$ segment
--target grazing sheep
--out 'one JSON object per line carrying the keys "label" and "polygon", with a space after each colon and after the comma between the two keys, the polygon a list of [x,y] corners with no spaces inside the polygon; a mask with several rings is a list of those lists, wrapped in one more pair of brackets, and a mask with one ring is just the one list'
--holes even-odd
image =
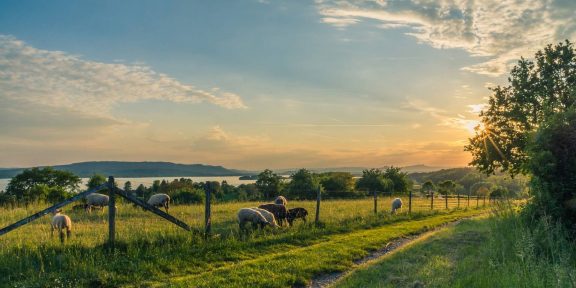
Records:
{"label": "grazing sheep", "polygon": [[286,217],[289,224],[290,225],[292,225],[294,220],[300,218],[306,223],[306,216],[308,215],[308,211],[304,208],[292,208],[294,209],[290,209],[287,211],[287,215]]}
{"label": "grazing sheep", "polygon": [[62,209],[58,209],[58,210],[53,211],[54,216],[52,217],[51,228],[51,234],[53,237],[54,229],[58,229],[60,237],[61,242],[64,243],[64,234],[63,229],[66,229],[66,236],[68,239],[71,235],[72,224],[71,220],[68,215],[61,214]]}
{"label": "grazing sheep", "polygon": [[256,211],[260,212],[268,222],[275,228],[281,227],[277,224],[277,223],[273,214],[270,212],[264,209],[252,207],[250,209],[256,210]]}
{"label": "grazing sheep", "polygon": [[164,207],[166,211],[166,213],[168,213],[170,198],[170,196],[166,194],[155,194],[151,196],[147,202],[147,204],[156,207]]}
{"label": "grazing sheep", "polygon": [[249,208],[240,208],[237,214],[240,230],[245,230],[245,225],[247,222],[251,222],[254,229],[257,229],[259,224],[261,229],[262,229],[267,225],[271,225],[261,213],[256,210]]}
{"label": "grazing sheep", "polygon": [[93,193],[86,196],[86,209],[89,213],[93,207],[94,208],[99,207],[99,209],[103,209],[103,207],[108,205],[109,201],[109,196],[102,194],[97,193]]}
{"label": "grazing sheep", "polygon": [[268,211],[272,213],[275,217],[278,222],[279,225],[282,226],[283,222],[286,218],[287,211],[285,206],[278,204],[271,203],[267,204],[264,204],[257,207]]}
{"label": "grazing sheep", "polygon": [[286,206],[287,204],[287,199],[283,196],[280,196],[276,197],[276,198],[274,202],[276,204],[280,204]]}
{"label": "grazing sheep", "polygon": [[403,204],[401,199],[400,198],[396,198],[392,201],[392,205],[391,213],[395,214],[397,210],[402,208],[402,206]]}

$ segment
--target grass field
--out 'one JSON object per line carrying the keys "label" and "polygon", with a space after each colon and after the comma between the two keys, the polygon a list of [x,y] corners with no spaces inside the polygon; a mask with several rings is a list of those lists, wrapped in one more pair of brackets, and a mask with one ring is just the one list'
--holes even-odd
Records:
{"label": "grass field", "polygon": [[576,287],[576,245],[567,239],[560,228],[545,221],[530,226],[514,212],[503,210],[505,213],[464,221],[454,227],[450,227],[422,241],[382,258],[378,262],[365,265],[341,280],[334,287],[487,287]]}
{"label": "grass field", "polygon": [[[83,212],[68,212],[74,222],[72,238],[64,245],[60,244],[57,236],[50,237],[49,217],[45,217],[3,236],[0,240],[0,283],[9,283],[11,287],[110,287],[135,284],[155,286],[169,281],[175,286],[234,286],[251,283],[271,287],[284,287],[296,284],[303,284],[317,273],[344,269],[355,259],[393,238],[406,233],[413,233],[457,218],[479,213],[476,209],[441,212],[424,209],[409,216],[405,212],[392,216],[385,212],[374,217],[372,199],[356,200],[335,200],[323,201],[321,211],[321,225],[317,227],[299,222],[293,227],[254,233],[241,237],[238,232],[236,212],[240,207],[254,207],[259,203],[230,203],[213,205],[213,237],[205,240],[196,233],[189,233],[151,214],[128,205],[119,205],[117,217],[117,249],[114,254],[109,254],[103,245],[107,239],[107,214],[98,212],[88,215]],[[202,227],[203,215],[203,206],[174,206],[170,212],[199,231]],[[27,209],[1,210],[0,215],[0,226],[5,226],[43,208],[38,206]],[[315,201],[291,201],[288,207],[306,207],[311,213],[309,220],[313,220]],[[390,199],[385,197],[379,201],[380,211],[387,211]],[[236,282],[230,282],[230,275],[237,275]],[[318,248],[307,250],[311,245]],[[232,267],[232,271],[224,272]]]}

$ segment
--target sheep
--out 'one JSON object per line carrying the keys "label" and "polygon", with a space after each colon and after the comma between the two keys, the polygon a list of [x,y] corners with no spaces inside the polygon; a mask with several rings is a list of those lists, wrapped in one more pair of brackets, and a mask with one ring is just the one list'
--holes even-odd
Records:
{"label": "sheep", "polygon": [[170,198],[170,196],[166,194],[155,194],[151,196],[147,202],[147,204],[156,207],[164,207],[166,211],[166,213],[168,213]]}
{"label": "sheep", "polygon": [[294,220],[300,218],[306,223],[306,216],[308,215],[308,211],[304,208],[292,208],[294,209],[290,209],[287,211],[287,215],[286,217],[289,224],[290,225],[292,225]]}
{"label": "sheep", "polygon": [[286,206],[287,204],[287,199],[283,196],[280,196],[276,197],[276,198],[274,202],[276,204],[280,204]]}
{"label": "sheep", "polygon": [[391,213],[394,214],[399,209],[401,209],[403,204],[401,199],[400,198],[396,198],[392,201],[392,205]]}
{"label": "sheep", "polygon": [[51,223],[51,235],[53,236],[55,228],[56,229],[58,229],[60,237],[61,242],[64,243],[64,234],[63,229],[66,229],[66,238],[70,238],[71,234],[72,224],[71,220],[68,215],[62,214],[61,213],[62,209],[58,209],[58,210],[53,211],[53,215]]}
{"label": "sheep", "polygon": [[274,228],[276,228],[280,227],[277,223],[273,214],[270,212],[264,209],[253,207],[249,209],[252,209],[258,211]]}
{"label": "sheep", "polygon": [[272,213],[275,217],[278,222],[279,225],[282,226],[283,222],[286,218],[287,211],[285,206],[277,204],[271,203],[267,204],[264,204],[257,207],[268,211]]}
{"label": "sheep", "polygon": [[241,208],[240,210],[239,208],[237,215],[239,223],[239,227],[241,231],[245,229],[245,227],[244,227],[247,222],[251,222],[254,229],[258,229],[257,228],[259,224],[261,229],[262,229],[267,225],[271,225],[261,213],[256,210],[249,208]]}
{"label": "sheep", "polygon": [[94,208],[98,207],[103,210],[103,207],[108,205],[109,201],[109,196],[102,194],[97,193],[93,193],[86,196],[86,209],[89,213],[93,207]]}

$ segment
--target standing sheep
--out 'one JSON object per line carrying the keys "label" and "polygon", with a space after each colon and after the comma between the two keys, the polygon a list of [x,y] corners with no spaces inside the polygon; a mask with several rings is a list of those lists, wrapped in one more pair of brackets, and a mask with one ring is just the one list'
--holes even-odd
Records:
{"label": "standing sheep", "polygon": [[89,213],[94,206],[94,208],[98,207],[103,210],[103,207],[108,205],[109,201],[109,196],[102,194],[97,193],[93,193],[86,196],[86,209]]}
{"label": "standing sheep", "polygon": [[283,222],[286,218],[287,213],[286,206],[277,204],[271,203],[267,204],[264,204],[257,207],[268,211],[272,213],[275,217],[278,222],[279,225],[282,226]]}
{"label": "standing sheep", "polygon": [[392,201],[392,205],[391,213],[394,214],[399,209],[401,209],[403,204],[401,199],[400,198],[396,198]]}
{"label": "standing sheep", "polygon": [[251,222],[254,229],[257,229],[259,224],[261,229],[262,229],[267,225],[271,225],[265,218],[261,213],[256,210],[249,208],[240,208],[237,214],[239,225],[240,231],[245,230],[245,225],[247,222]]}
{"label": "standing sheep", "polygon": [[279,196],[275,199],[274,203],[277,204],[286,206],[287,204],[287,199],[283,196]]}
{"label": "standing sheep", "polygon": [[72,224],[71,220],[68,215],[62,214],[61,213],[61,209],[60,209],[53,211],[54,216],[52,217],[51,226],[51,235],[53,236],[55,228],[56,229],[58,229],[60,237],[61,242],[64,243],[64,234],[63,229],[66,229],[66,238],[70,238],[71,234]]}
{"label": "standing sheep", "polygon": [[147,202],[147,204],[156,207],[164,207],[166,211],[166,213],[168,213],[170,198],[170,196],[166,194],[155,194],[151,196]]}
{"label": "standing sheep", "polygon": [[264,209],[252,207],[251,209],[258,211],[274,228],[276,228],[280,227],[277,223],[273,214],[270,212]]}
{"label": "standing sheep", "polygon": [[308,211],[304,208],[292,208],[294,209],[289,209],[287,212],[287,218],[286,216],[289,225],[292,225],[294,220],[300,218],[306,223],[306,216],[308,215]]}

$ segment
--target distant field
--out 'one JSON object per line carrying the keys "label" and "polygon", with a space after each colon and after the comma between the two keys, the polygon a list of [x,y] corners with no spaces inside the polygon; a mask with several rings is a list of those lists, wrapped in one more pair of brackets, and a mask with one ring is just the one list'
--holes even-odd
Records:
{"label": "distant field", "polygon": [[[414,212],[412,216],[407,215],[406,199],[404,211],[395,217],[388,214],[391,198],[379,198],[380,215],[374,216],[372,199],[350,200],[329,200],[321,202],[321,227],[297,222],[294,227],[253,233],[246,237],[239,237],[236,212],[240,207],[254,207],[260,203],[230,203],[213,205],[212,226],[214,237],[206,241],[197,233],[189,233],[156,216],[126,204],[119,204],[117,218],[117,253],[109,256],[102,246],[107,239],[107,214],[96,212],[89,215],[83,212],[67,212],[74,221],[73,236],[64,246],[60,244],[57,236],[50,237],[49,215],[0,237],[0,283],[12,283],[11,287],[45,287],[112,286],[161,281],[167,278],[210,271],[230,264],[252,259],[256,256],[271,255],[279,251],[287,251],[325,241],[332,235],[345,235],[350,232],[383,226],[390,223],[412,219],[432,219],[431,223],[405,226],[417,230],[435,225],[447,219],[433,218],[442,216],[452,218],[477,213],[476,209],[460,210],[451,213],[432,211],[425,204],[429,199],[414,200]],[[204,209],[203,205],[173,206],[169,212],[190,225],[198,232],[203,229]],[[0,210],[0,226],[5,226],[43,208],[36,206],[27,209]],[[310,211],[309,221],[314,221],[315,201],[290,201],[289,207],[304,207]],[[294,271],[293,278],[283,280],[278,283],[303,283],[309,278],[306,269],[302,271]],[[342,254],[344,258],[365,253],[361,245],[351,254]],[[335,265],[334,269],[343,268]]]}

